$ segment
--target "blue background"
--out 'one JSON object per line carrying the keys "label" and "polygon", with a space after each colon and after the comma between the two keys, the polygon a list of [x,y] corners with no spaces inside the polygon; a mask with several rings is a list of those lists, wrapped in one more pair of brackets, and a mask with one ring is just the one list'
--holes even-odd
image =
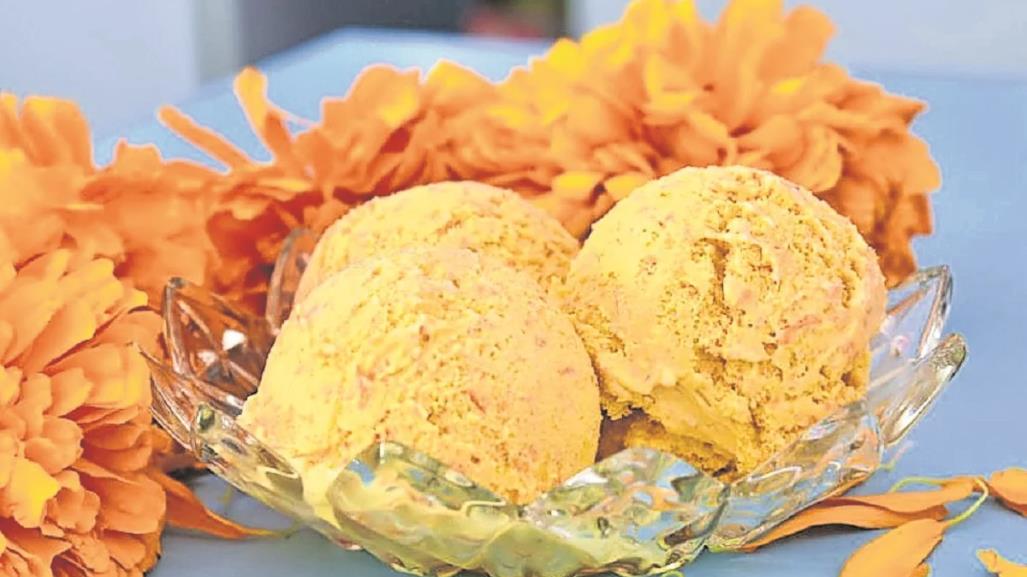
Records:
{"label": "blue background", "polygon": [[[85,3],[62,0],[0,0],[0,88],[22,94],[37,93],[64,96],[79,103],[100,135],[119,134],[130,122],[149,117],[157,105],[189,96],[206,80],[227,74],[253,59],[251,43],[285,46],[291,37],[305,38],[321,26],[315,15],[332,14],[334,22],[349,22],[376,10],[382,15],[403,13],[410,4],[469,5],[472,0],[290,0],[286,2],[271,0],[91,0]],[[785,5],[811,4],[829,14],[839,30],[828,48],[829,58],[847,65],[894,71],[1027,79],[1027,2],[1020,0],[784,0]],[[566,4],[568,33],[576,35],[618,17],[628,0],[544,0]],[[715,19],[728,0],[694,0],[703,14]],[[403,23],[426,27],[424,20]]]}
{"label": "blue background", "polygon": [[[988,80],[888,73],[858,68],[855,75],[883,83],[890,90],[928,100],[931,109],[917,122],[916,131],[928,141],[943,173],[944,185],[933,197],[938,233],[916,243],[922,264],[950,264],[957,283],[949,329],[965,334],[971,349],[968,364],[910,439],[913,445],[893,472],[881,473],[859,490],[878,493],[900,478],[911,475],[946,476],[965,473],[984,474],[1013,465],[1027,466],[1027,390],[1024,373],[1027,350],[1027,240],[1027,190],[1027,81]],[[320,97],[343,94],[361,67],[378,61],[427,69],[441,58],[456,60],[496,79],[544,48],[541,44],[474,40],[414,33],[390,33],[353,30],[330,35],[266,62],[272,100],[303,117],[317,118]],[[344,552],[306,530],[286,539],[228,542],[170,532],[165,536],[165,557],[151,575],[165,577],[203,574],[210,576],[344,575],[379,576],[395,574],[364,553]],[[821,529],[747,555],[704,555],[684,571],[691,577],[762,576],[835,576],[848,555],[876,533]],[[972,520],[951,530],[930,560],[938,577],[985,575],[973,555],[976,549],[989,546],[1027,563],[1027,520],[989,502]],[[235,103],[227,81],[208,86],[181,107],[200,122],[212,126],[254,154],[263,155]],[[156,142],[167,155],[203,159],[195,151],[151,122],[124,132],[132,142]],[[289,524],[245,498],[235,499],[229,513],[244,521],[281,527]],[[201,494],[213,500],[224,488],[215,479],[200,483]],[[109,154],[111,140],[98,143],[100,161]]]}

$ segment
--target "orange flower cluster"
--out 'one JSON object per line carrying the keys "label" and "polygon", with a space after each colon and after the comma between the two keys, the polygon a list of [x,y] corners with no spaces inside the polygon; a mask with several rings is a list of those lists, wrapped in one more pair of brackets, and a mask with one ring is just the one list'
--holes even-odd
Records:
{"label": "orange flower cluster", "polygon": [[137,286],[156,294],[172,274],[202,280],[209,247],[203,229],[207,184],[220,176],[188,164],[163,162],[154,148],[119,145],[114,163],[99,170],[92,165],[89,129],[75,105],[56,99],[30,98],[20,107],[12,95],[0,94],[0,431],[0,574],[16,576],[140,575],[156,562],[164,521],[238,538],[254,533],[207,512],[185,487],[166,477],[150,463],[156,451],[170,449],[170,439],[151,427],[149,371],[136,347],[154,347],[160,318],[143,308],[149,299]]}
{"label": "orange flower cluster", "polygon": [[5,194],[0,209],[0,262],[19,263],[56,247],[74,248],[74,258],[80,262],[100,256],[113,260],[119,278],[131,278],[136,286],[156,296],[171,275],[202,282],[209,247],[202,215],[210,212],[213,200],[207,192],[210,184],[222,178],[216,173],[189,163],[164,161],[154,146],[133,146],[119,142],[112,164],[99,170],[93,165],[90,134],[87,123],[74,103],[56,99],[36,97],[27,99],[19,111],[17,100],[10,94],[0,95],[0,190]]}
{"label": "orange flower cluster", "polygon": [[13,96],[1,95],[0,102],[0,361],[0,573],[7,575],[139,575],[156,560],[165,509],[164,491],[147,473],[153,445],[149,411],[150,393],[147,367],[133,347],[154,342],[159,320],[153,313],[136,311],[148,301],[146,295],[115,276],[115,262],[100,255],[118,258],[119,265],[131,268],[152,240],[133,242],[123,233],[139,215],[127,215],[129,194],[111,191],[110,181],[133,164],[124,163],[104,177],[92,167],[88,129],[77,109],[69,102],[38,98],[27,100],[20,112]]}
{"label": "orange flower cluster", "polygon": [[112,261],[75,258],[68,249],[55,249],[17,267],[9,261],[0,266],[0,346],[4,364],[0,387],[0,570],[4,575],[140,575],[157,557],[165,505],[163,489],[146,474],[152,449],[149,408],[150,396],[148,369],[131,343],[152,341],[158,330],[158,317],[149,312],[131,312],[146,302],[146,296],[114,278]]}
{"label": "orange flower cluster", "polygon": [[553,213],[575,234],[585,235],[591,223],[640,183],[687,165],[742,164],[772,170],[810,189],[848,216],[877,250],[889,281],[898,282],[916,267],[909,239],[932,230],[927,193],[939,185],[939,174],[924,143],[908,131],[922,103],[885,93],[879,86],[851,79],[840,67],[819,61],[832,30],[827,17],[808,7],[784,13],[781,0],[733,0],[716,24],[701,21],[692,0],[635,0],[618,23],[587,33],[580,41],[560,40],[545,54],[497,85],[454,64],[441,63],[425,76],[378,65],[365,70],[345,97],[324,100],[321,121],[292,135],[288,115],[266,100],[266,79],[253,69],[242,72],[235,87],[248,119],[274,157],[269,164],[256,163],[211,130],[198,126],[173,108],[163,109],[161,119],[172,129],[225,164],[230,172],[208,190],[217,203],[206,224],[216,250],[209,262],[214,289],[259,304],[269,268],[288,229],[301,223],[319,230],[355,203],[414,185],[448,179],[471,179],[512,187]]}

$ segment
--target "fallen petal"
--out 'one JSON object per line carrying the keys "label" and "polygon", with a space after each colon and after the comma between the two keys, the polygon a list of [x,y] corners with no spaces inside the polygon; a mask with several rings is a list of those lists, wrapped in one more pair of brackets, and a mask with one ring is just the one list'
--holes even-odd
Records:
{"label": "fallen petal", "polygon": [[977,550],[977,556],[980,561],[988,571],[1000,577],[1027,577],[1027,565],[1021,565],[1010,561],[1002,557],[993,549]]}
{"label": "fallen petal", "polygon": [[1027,517],[1027,470],[1018,468],[1011,468],[993,474],[988,481],[989,488],[996,497],[1007,507]]}
{"label": "fallen petal", "polygon": [[841,525],[866,529],[879,529],[896,527],[917,519],[943,519],[948,512],[941,504],[931,508],[905,513],[871,505],[855,503],[834,503],[824,502],[802,512],[783,523],[759,539],[743,547],[742,551],[752,551],[773,542],[813,527],[835,525]]}
{"label": "fallen petal", "polygon": [[892,492],[877,495],[855,496],[843,496],[825,500],[822,504],[861,504],[878,507],[898,513],[915,513],[929,510],[939,506],[968,498],[973,494],[975,485],[971,477],[958,477],[942,485],[939,489],[926,491]]}
{"label": "fallen petal", "polygon": [[942,540],[946,524],[936,519],[918,519],[904,524],[872,540],[856,551],[846,562],[839,577],[907,577],[912,575]]}
{"label": "fallen petal", "polygon": [[209,510],[192,492],[186,485],[160,472],[151,472],[150,476],[164,489],[167,496],[167,521],[174,527],[199,531],[211,535],[227,539],[241,539],[246,537],[271,535],[275,533],[267,530],[246,527],[224,518]]}

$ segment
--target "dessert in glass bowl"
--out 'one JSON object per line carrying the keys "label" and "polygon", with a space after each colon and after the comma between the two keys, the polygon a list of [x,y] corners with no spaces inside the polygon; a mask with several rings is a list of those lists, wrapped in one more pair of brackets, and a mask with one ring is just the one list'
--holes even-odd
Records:
{"label": "dessert in glass bowl", "polygon": [[[584,574],[605,571],[637,576],[681,566],[707,548],[723,550],[742,546],[807,506],[863,480],[879,467],[883,453],[908,431],[958,369],[966,354],[960,336],[942,337],[951,283],[946,268],[924,270],[885,295],[875,257],[848,222],[801,188],[764,172],[738,168],[687,169],[641,187],[599,221],[564,279],[548,274],[545,283],[470,235],[455,246],[422,234],[413,242],[372,250],[315,281],[302,280],[317,239],[303,230],[292,234],[278,261],[264,318],[178,280],[167,287],[164,310],[170,364],[153,361],[156,417],[219,476],[280,511],[296,516],[337,542],[366,549],[396,568],[422,574],[451,574],[467,568],[496,576]],[[403,221],[380,218],[370,225],[381,238],[409,238]],[[591,453],[599,442],[599,398],[607,418],[598,462]]]}

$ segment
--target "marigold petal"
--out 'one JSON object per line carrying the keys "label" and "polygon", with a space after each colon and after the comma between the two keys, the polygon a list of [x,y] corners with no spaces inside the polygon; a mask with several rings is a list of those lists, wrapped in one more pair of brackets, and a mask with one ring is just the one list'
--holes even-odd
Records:
{"label": "marigold petal", "polygon": [[17,289],[10,290],[0,297],[0,319],[6,319],[10,327],[10,338],[4,351],[0,351],[5,365],[24,352],[46,326],[61,304],[61,299],[57,291],[57,284],[51,277],[35,280],[24,280]]}
{"label": "marigold petal", "polygon": [[51,318],[47,325],[35,340],[22,361],[22,365],[27,372],[37,372],[76,345],[85,341],[93,335],[97,327],[95,316],[86,303],[79,301],[73,301],[68,303]]}
{"label": "marigold petal", "polygon": [[247,67],[237,75],[234,84],[234,90],[246,116],[254,131],[272,153],[279,164],[293,174],[302,174],[302,168],[293,150],[292,138],[280,112],[271,106],[267,97],[267,78],[255,68]]}
{"label": "marigold petal", "polygon": [[88,398],[91,386],[82,369],[76,368],[70,370],[56,373],[50,379],[52,401],[48,413],[57,416],[63,416],[77,408]]}
{"label": "marigold petal", "polygon": [[709,140],[686,124],[681,124],[662,130],[656,131],[659,136],[657,137],[666,153],[658,165],[659,172],[664,174],[685,166],[706,166],[720,163],[721,155],[721,148],[717,142]]}
{"label": "marigold petal", "polygon": [[[803,135],[800,123],[793,117],[779,113],[769,118],[751,131],[739,137],[738,141],[740,149],[747,150],[765,150],[773,154],[779,151],[792,151],[800,149]],[[782,164],[795,162],[795,159],[787,159]]]}
{"label": "marigold petal", "polygon": [[20,443],[20,437],[12,430],[8,428],[2,428],[0,431],[0,489],[9,483],[14,464],[15,459],[19,457]]}
{"label": "marigold petal", "polygon": [[140,536],[141,541],[145,547],[145,557],[139,562],[138,567],[140,571],[145,572],[154,566],[158,559],[162,551],[161,536],[161,532],[154,532]]}
{"label": "marigold petal", "polygon": [[45,416],[42,435],[30,439],[25,442],[24,452],[27,458],[41,465],[45,472],[52,475],[67,468],[78,459],[82,452],[80,444],[82,440],[82,431],[75,423],[69,420],[50,416]]}
{"label": "marigold petal", "polygon": [[876,529],[896,527],[913,520],[925,518],[941,520],[945,518],[947,512],[944,506],[939,505],[926,509],[909,512],[898,512],[881,507],[866,504],[852,503],[823,503],[814,506],[789,519],[758,539],[744,546],[742,550],[752,551],[771,543],[813,527],[833,525],[842,525],[870,529]]}
{"label": "marigold petal", "polygon": [[73,466],[74,470],[86,476],[98,479],[111,479],[120,481],[124,483],[129,483],[128,479],[84,458],[80,458]]}
{"label": "marigold petal", "polygon": [[707,113],[695,110],[691,110],[686,116],[686,121],[696,133],[699,138],[705,139],[719,146],[726,148],[738,146],[731,136],[726,125],[715,117]]}
{"label": "marigold petal", "polygon": [[264,118],[263,127],[264,141],[266,145],[272,152],[280,166],[290,175],[301,175],[305,173],[301,162],[296,155],[292,136],[281,116],[270,113]]}
{"label": "marigold petal", "polygon": [[146,415],[146,409],[135,406],[123,408],[94,408],[88,407],[80,409],[69,415],[77,422],[87,435],[91,430],[107,425],[127,423],[139,418],[140,414]]}
{"label": "marigold petal", "polygon": [[231,169],[243,169],[251,163],[248,157],[239,149],[230,143],[214,131],[195,123],[192,119],[173,107],[165,106],[158,110],[158,119],[169,129],[213,158]]}
{"label": "marigold petal", "polygon": [[44,414],[52,402],[52,397],[47,376],[40,374],[33,374],[24,379],[21,386],[21,393],[9,415],[20,418],[22,427],[20,432],[23,439],[43,433],[42,432],[45,419]]}
{"label": "marigold petal", "polygon": [[85,533],[93,530],[101,504],[98,495],[81,487],[78,475],[74,471],[66,470],[57,475],[61,481],[62,487],[54,499],[48,504],[47,513],[47,518],[53,520],[59,527],[79,533]]}
{"label": "marigold petal", "polygon": [[[0,406],[4,406],[10,404],[18,395],[20,391],[20,384],[22,372],[15,368],[0,368]],[[0,338],[0,350],[3,346],[3,338]],[[0,332],[4,327],[10,325],[0,325]]]}
{"label": "marigold petal", "polygon": [[550,73],[562,76],[567,79],[578,79],[587,73],[587,62],[582,58],[583,52],[580,44],[564,38],[556,40],[542,58],[533,63],[537,66],[541,65],[548,68]]}
{"label": "marigold petal", "polygon": [[131,306],[137,306],[146,302],[142,294],[137,291],[126,291],[125,285],[114,276],[114,264],[110,259],[99,258],[84,263],[80,266],[72,268],[60,279],[59,288],[62,298],[66,301],[84,302],[94,314],[97,322],[104,321],[107,312],[115,306],[127,292],[133,292],[135,296],[131,298]]}
{"label": "marigold petal", "polygon": [[993,474],[988,480],[988,485],[993,494],[1008,508],[1027,517],[1027,469],[1011,468]]}
{"label": "marigold petal", "polygon": [[893,286],[916,270],[916,260],[909,242],[914,234],[925,234],[931,232],[933,227],[928,198],[923,195],[901,197],[890,209],[890,212],[880,225],[881,230],[870,237],[871,243],[877,252],[889,285]]}
{"label": "marigold petal", "polygon": [[425,180],[424,175],[429,155],[428,151],[440,147],[439,134],[442,130],[440,118],[434,111],[429,111],[421,121],[410,132],[409,138],[403,151],[397,155],[399,162],[394,170],[389,183],[389,187],[394,190],[402,190]]}
{"label": "marigold petal", "polygon": [[19,458],[14,460],[9,481],[0,492],[0,511],[8,515],[23,527],[38,527],[42,520],[46,502],[55,496],[60,488],[60,484],[37,463],[26,459]]}
{"label": "marigold petal", "polygon": [[910,521],[870,541],[855,552],[845,563],[839,577],[863,577],[894,576],[898,577],[912,574],[942,540],[946,524],[939,520],[927,518]]}
{"label": "marigold petal", "polygon": [[145,362],[136,352],[123,346],[104,343],[93,347],[77,351],[65,357],[54,366],[55,370],[62,371],[79,367],[92,386],[87,402],[91,407],[121,409],[119,408],[144,406],[149,403],[150,395],[148,373]]}
{"label": "marigold petal", "polygon": [[603,181],[603,186],[606,191],[616,202],[628,196],[633,190],[652,179],[645,174],[638,172],[627,172],[609,178]]}
{"label": "marigold petal", "polygon": [[835,132],[823,126],[815,125],[804,130],[804,152],[796,163],[779,169],[780,175],[807,188],[815,193],[831,189],[837,184],[842,175],[843,167],[843,160],[840,148],[840,139]]}
{"label": "marigold petal", "polygon": [[133,445],[126,447],[114,449],[102,448],[93,443],[93,439],[101,437],[96,433],[106,427],[99,427],[91,431],[87,438],[83,454],[91,461],[114,471],[132,472],[142,469],[146,466],[150,459],[153,447],[148,433],[149,427],[145,425],[134,426],[126,424],[117,426],[120,428],[138,431],[142,434],[137,435]]}
{"label": "marigold petal", "polygon": [[627,7],[621,19],[622,25],[625,29],[631,32],[638,38],[652,41],[666,37],[675,23],[672,16],[673,3],[662,0],[636,0]]}
{"label": "marigold petal", "polygon": [[762,58],[760,74],[765,78],[780,78],[803,74],[814,66],[821,57],[834,31],[834,27],[829,19],[824,13],[809,6],[799,6],[787,15],[784,22],[785,31],[778,41],[768,48]]}
{"label": "marigold petal", "polygon": [[907,134],[882,134],[861,150],[860,154],[851,159],[849,169],[853,172],[874,182],[880,190],[895,190],[901,194],[922,194],[940,186],[940,173],[937,166],[931,159],[926,143],[919,139]]}
{"label": "marigold petal", "polygon": [[727,4],[715,29],[713,43],[713,56],[706,64],[706,72],[712,81],[716,114],[720,122],[732,130],[740,126],[750,115],[762,95],[761,84],[758,74],[758,58],[784,31],[781,15],[783,9],[781,0],[736,0]]}
{"label": "marigold petal", "polygon": [[148,429],[144,427],[129,427],[117,425],[109,425],[92,430],[87,442],[92,446],[109,450],[115,450],[129,448],[136,446],[140,441],[142,437],[148,434]]}
{"label": "marigold petal", "polygon": [[66,537],[73,547],[68,551],[67,556],[72,563],[85,570],[87,575],[110,575],[114,569],[110,553],[104,541],[92,535],[71,534]]}
{"label": "marigold petal", "polygon": [[40,576],[48,576],[52,575],[51,567],[55,558],[69,549],[71,545],[63,540],[44,537],[33,530],[0,520],[0,534],[4,535],[7,546],[6,553],[15,553],[25,561],[25,575]]}
{"label": "marigold petal", "polygon": [[87,123],[75,104],[65,100],[45,97],[29,97],[24,100],[21,118],[23,142],[36,164],[44,165],[73,164],[91,170],[92,166],[91,140]]}
{"label": "marigold petal", "polygon": [[640,104],[644,114],[644,123],[651,125],[669,125],[680,121],[685,116],[685,112],[697,103],[702,94],[702,87],[696,85],[693,79],[683,72],[677,64],[656,55],[646,60],[642,69],[642,85],[645,90],[645,101]]}
{"label": "marigold petal", "polygon": [[749,22],[776,21],[783,10],[783,0],[733,0],[727,4],[718,21],[718,26],[724,28],[742,25]]}
{"label": "marigold petal", "polygon": [[600,172],[579,170],[577,171],[567,171],[554,178],[552,184],[552,189],[554,193],[572,199],[582,201],[588,200],[593,194],[595,189],[602,180],[605,175]]}
{"label": "marigold petal", "polygon": [[880,508],[902,514],[914,514],[933,510],[940,506],[965,499],[972,495],[976,487],[975,481],[969,477],[957,477],[942,484],[938,489],[923,491],[910,491],[892,492],[875,495],[865,495],[843,496],[827,499],[821,503],[828,505],[866,505]]}
{"label": "marigold petal", "polygon": [[[885,200],[870,181],[853,176],[849,176],[841,179],[832,190],[823,192],[818,195],[840,213],[846,215],[857,227],[861,233],[873,244],[875,231],[877,212]],[[880,243],[876,243],[875,248],[881,252]]]}
{"label": "marigold petal", "polygon": [[26,283],[37,281],[56,281],[68,270],[72,255],[71,250],[61,249],[49,252],[31,261],[18,270],[18,280],[22,280]]}
{"label": "marigold petal", "polygon": [[593,223],[606,214],[606,212],[610,210],[616,201],[608,194],[604,193],[599,195],[595,202],[591,208],[590,215]]}
{"label": "marigold petal", "polygon": [[472,106],[480,105],[481,101],[493,94],[495,90],[488,80],[472,70],[453,62],[443,60],[437,63],[427,74],[424,87],[426,97],[430,100],[432,108],[445,116],[457,114]]}
{"label": "marigold petal", "polygon": [[236,77],[233,84],[234,90],[242,108],[249,122],[255,127],[259,127],[271,109],[267,100],[267,77],[254,67],[245,67]]}
{"label": "marigold petal", "polygon": [[102,503],[98,516],[98,521],[102,527],[117,531],[134,534],[143,534],[157,531],[165,512],[165,500],[161,487],[145,476],[138,474],[124,477],[125,481],[109,478],[99,478],[90,476],[83,471],[82,485],[97,494]]}
{"label": "marigold petal", "polygon": [[418,73],[414,71],[401,72],[392,67],[384,65],[376,65],[364,69],[354,82],[347,99],[351,100],[365,110],[369,111],[387,127],[392,131],[410,120],[419,110],[421,105],[418,84]]}
{"label": "marigold petal", "polygon": [[114,532],[104,533],[103,542],[106,546],[112,559],[124,569],[130,569],[139,565],[145,559],[147,552],[147,547],[137,536]]}
{"label": "marigold petal", "polygon": [[239,539],[251,536],[265,536],[272,533],[268,531],[246,527],[224,518],[207,509],[185,485],[161,473],[154,472],[151,477],[166,491],[168,507],[168,522],[177,527],[199,531],[212,535],[228,539]]}
{"label": "marigold petal", "polygon": [[558,160],[560,166],[565,170],[588,170],[593,168],[593,159],[589,158],[589,153],[593,151],[591,147],[575,137],[571,132],[562,127],[554,131],[550,144],[551,155]]}
{"label": "marigold petal", "polygon": [[0,91],[0,148],[24,149],[25,147],[21,133],[20,126],[18,119],[18,101],[16,96],[12,93]]}
{"label": "marigold petal", "polygon": [[586,144],[597,145],[603,143],[620,141],[630,138],[630,126],[629,119],[622,116],[615,108],[596,96],[589,94],[580,94],[574,100],[574,105],[568,107],[566,115],[567,128],[571,131]]}
{"label": "marigold petal", "polygon": [[983,549],[977,551],[977,557],[986,570],[1000,577],[1027,577],[1027,565],[1022,565],[1014,563],[1004,558],[992,549]]}

